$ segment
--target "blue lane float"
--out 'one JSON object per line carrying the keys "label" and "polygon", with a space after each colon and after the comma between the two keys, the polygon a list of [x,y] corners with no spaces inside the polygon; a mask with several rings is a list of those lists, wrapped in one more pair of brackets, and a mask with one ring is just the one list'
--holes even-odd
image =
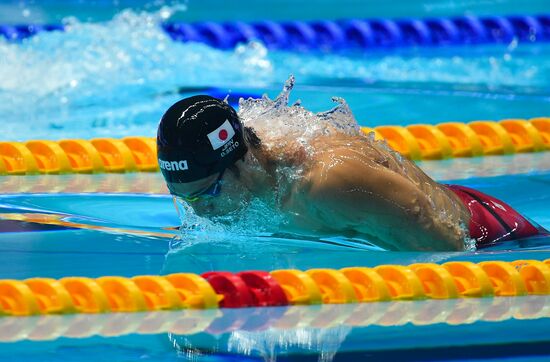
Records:
{"label": "blue lane float", "polygon": [[30,24],[24,25],[0,25],[0,35],[11,41],[16,41],[28,38],[37,34],[38,33],[46,31],[48,32],[53,31],[63,31],[64,27],[61,25],[52,25]]}
{"label": "blue lane float", "polygon": [[298,21],[284,22],[264,21],[252,23],[235,22],[225,23],[206,22],[193,24],[177,23],[164,24],[163,28],[174,40],[203,42],[215,48],[227,49],[234,48],[237,44],[257,39],[271,49],[298,50],[296,51],[382,48],[420,46],[437,46],[500,43],[507,43],[515,39],[522,42],[550,42],[550,15],[538,15],[539,16],[479,17],[468,16],[455,18],[409,19],[373,19],[367,20],[359,19],[332,21],[326,20],[322,21],[302,22]]}
{"label": "blue lane float", "polygon": [[[403,47],[506,43],[516,40],[522,42],[550,42],[550,15],[534,15],[532,16],[494,16],[480,17],[468,16],[449,18],[407,19],[366,19],[279,22],[269,20],[249,23],[239,21],[220,23],[213,22],[187,23],[167,23],[160,25],[175,41],[204,43],[216,48],[225,49],[234,48],[237,44],[255,40],[260,41],[270,49],[279,49],[299,51],[309,51],[313,50],[332,51],[343,49],[361,49]],[[0,35],[11,41],[20,41],[43,31],[64,31],[63,26],[59,25],[0,25]]]}

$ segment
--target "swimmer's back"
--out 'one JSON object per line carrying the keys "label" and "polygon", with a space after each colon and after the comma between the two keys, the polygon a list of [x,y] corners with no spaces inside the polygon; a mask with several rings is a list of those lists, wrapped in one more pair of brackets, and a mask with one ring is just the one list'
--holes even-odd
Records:
{"label": "swimmer's back", "polygon": [[464,250],[467,231],[461,226],[467,223],[469,216],[468,211],[456,196],[445,187],[432,180],[412,162],[399,156],[385,145],[373,142],[365,137],[343,135],[339,137],[325,137],[316,141],[299,189],[293,192],[292,202],[303,222],[318,220],[329,229],[339,233],[350,231],[364,235],[379,246],[394,250]]}

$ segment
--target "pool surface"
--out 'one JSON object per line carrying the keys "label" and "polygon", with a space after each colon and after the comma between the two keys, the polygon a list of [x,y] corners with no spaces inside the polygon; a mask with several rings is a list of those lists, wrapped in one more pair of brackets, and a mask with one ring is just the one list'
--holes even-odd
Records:
{"label": "pool surface", "polygon": [[[16,44],[0,39],[0,117],[5,124],[1,141],[101,137],[154,136],[159,118],[167,107],[180,98],[197,93],[228,94],[276,97],[290,73],[297,77],[291,103],[299,99],[305,108],[317,113],[334,107],[332,96],[344,97],[361,126],[428,124],[550,116],[550,44],[511,43],[462,47],[390,49],[339,53],[270,51],[255,42],[224,51],[203,44],[175,42],[157,25],[181,6],[161,8],[158,4],[99,1],[92,5],[58,1],[41,4],[8,1],[0,5],[0,21],[55,23],[81,9],[77,18],[65,19],[68,31],[42,33]],[[57,315],[0,318],[0,360],[5,361],[176,361],[249,361],[464,360],[544,361],[550,359],[550,297],[541,294],[517,297],[473,298],[332,305],[129,313]],[[0,176],[0,279],[8,279],[153,275],[188,272],[329,268],[429,262],[550,259],[550,237],[542,236],[502,243],[476,252],[388,252],[365,240],[297,235],[286,232],[271,215],[260,209],[226,227],[198,218],[194,228],[178,231],[181,223],[159,172],[148,173]],[[418,162],[422,169],[439,182],[465,185],[499,198],[544,228],[550,230],[550,152]],[[282,1],[269,1],[278,5],[268,19],[323,19],[354,17],[451,16],[464,14],[507,15],[519,11],[519,2],[402,1],[391,7],[376,1],[346,1],[336,10],[325,0],[314,9],[303,1],[304,13]],[[241,5],[190,1],[170,18],[181,21],[267,19],[264,3],[246,2]],[[526,15],[547,12],[544,1],[533,1],[520,8]]]}

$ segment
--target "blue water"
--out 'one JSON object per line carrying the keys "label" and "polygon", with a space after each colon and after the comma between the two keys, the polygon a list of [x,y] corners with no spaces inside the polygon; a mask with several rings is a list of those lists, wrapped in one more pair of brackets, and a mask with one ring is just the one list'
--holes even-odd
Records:
{"label": "blue water", "polygon": [[[511,260],[532,258],[542,260],[550,257],[547,238],[536,238],[515,242],[510,242],[474,253],[459,252],[439,253],[373,251],[373,247],[360,241],[338,238],[296,240],[277,225],[253,224],[246,220],[239,221],[227,232],[218,229],[190,232],[181,239],[176,231],[167,229],[180,225],[169,195],[123,194],[55,194],[17,194],[0,196],[0,202],[4,213],[44,213],[62,215],[65,220],[83,225],[73,229],[42,232],[0,233],[0,247],[5,262],[0,263],[0,276],[19,279],[35,276],[60,277],[72,275],[100,276],[105,275],[131,275],[182,272],[200,273],[212,270],[271,270],[285,268],[341,267],[358,265],[399,264],[423,261],[442,262],[452,259],[484,260],[491,259]],[[550,229],[550,216],[547,206],[550,202],[550,172],[529,175],[501,176],[446,181],[469,186],[503,199],[516,209],[542,226]],[[87,225],[103,228],[90,230]],[[156,182],[163,182],[156,174]]]}
{"label": "blue water", "polygon": [[[550,115],[550,44],[535,45],[512,43],[493,46],[375,51],[352,54],[296,54],[279,51],[269,52],[259,44],[243,45],[234,50],[222,51],[200,44],[174,43],[157,24],[164,19],[163,13],[138,13],[124,10],[109,21],[89,23],[69,19],[67,32],[42,33],[17,45],[0,40],[0,115],[5,125],[4,139],[21,140],[36,138],[57,139],[67,137],[154,135],[156,124],[165,109],[182,96],[197,93],[196,87],[217,87],[221,95],[233,92],[244,92],[259,95],[266,93],[272,97],[278,94],[289,74],[294,74],[297,80],[293,99],[301,99],[305,107],[315,112],[332,108],[331,97],[338,96],[346,99],[361,125],[428,123],[481,119],[526,118]],[[33,132],[29,133],[26,122],[33,122]]]}
{"label": "blue water", "polygon": [[[69,29],[66,33],[45,33],[15,45],[0,39],[0,118],[4,124],[2,140],[17,140],[139,135],[154,136],[158,120],[167,106],[183,96],[197,93],[197,87],[216,88],[218,93],[278,94],[289,73],[295,74],[298,81],[292,96],[313,112],[332,108],[331,96],[345,97],[360,125],[431,123],[480,119],[525,118],[550,115],[550,46],[511,44],[462,48],[397,50],[349,54],[301,54],[270,52],[258,45],[244,45],[232,51],[220,51],[203,45],[173,43],[156,24],[167,15],[163,12],[120,11],[109,6],[113,19],[108,11],[84,10],[77,20],[68,19]],[[544,360],[549,354],[548,298],[527,298],[391,303],[345,306],[177,312],[170,314],[152,314],[0,319],[0,357],[3,361],[18,360],[197,360],[304,360],[406,360],[461,359]],[[380,251],[368,243],[336,236],[323,239],[290,235],[276,223],[264,223],[259,212],[224,229],[203,220],[203,227],[180,236],[173,228],[181,224],[159,174],[1,177],[0,214],[4,228],[0,234],[0,278],[10,278],[155,274],[228,270],[364,266],[392,263],[534,259],[550,258],[547,238],[538,238],[506,243],[482,251],[434,253]],[[547,153],[419,163],[436,180],[469,186],[502,199],[539,224],[550,229],[550,157]],[[375,15],[453,15],[471,7],[475,13],[509,13],[517,7],[513,1],[488,2],[404,2],[401,7],[367,10]],[[71,5],[55,2],[44,5],[7,3],[0,8],[44,20],[59,19],[54,7],[62,14],[71,13]],[[344,6],[334,12],[326,3],[314,13],[291,12],[294,18],[341,16]],[[171,323],[183,317],[185,327],[205,324],[194,333],[177,333]],[[51,225],[21,222],[39,214],[51,218]],[[543,12],[542,2],[533,1],[524,11]],[[191,1],[188,19],[200,19],[200,12]],[[283,317],[300,322],[285,329],[281,327]],[[83,338],[67,337],[73,329],[84,331]],[[286,11],[278,8],[271,12],[274,19]],[[139,326],[158,326],[147,334]],[[346,10],[350,16],[359,16],[351,5]],[[177,13],[175,19],[186,19],[185,13]],[[60,218],[69,226],[58,226]],[[158,316],[164,323],[153,323]]]}
{"label": "blue water", "polygon": [[[166,327],[156,326],[157,330],[172,330],[174,333],[160,333],[138,328],[147,325],[146,314],[135,314],[123,316],[90,316],[89,321],[73,316],[52,316],[48,322],[43,318],[19,318],[9,326],[12,332],[21,334],[30,333],[34,340],[3,344],[0,355],[4,361],[30,360],[55,361],[60,359],[71,361],[237,361],[250,360],[269,361],[273,360],[330,361],[380,360],[403,361],[452,360],[481,360],[544,361],[548,353],[548,345],[542,332],[547,331],[547,319],[542,318],[549,298],[541,296],[471,300],[382,303],[350,305],[331,305],[307,307],[205,311],[165,312]],[[85,339],[63,338],[52,341],[44,340],[47,334],[36,330],[32,323],[48,324],[62,330],[78,325],[87,328],[91,320],[98,328],[83,333],[93,336]],[[194,325],[209,325],[208,331],[192,334]],[[288,324],[298,323],[301,327],[289,328],[277,323],[283,320]],[[116,337],[108,336],[123,330],[135,332]],[[496,327],[506,331],[523,331],[520,333],[497,333]],[[4,340],[14,336],[0,333],[0,337]],[[231,331],[232,326],[242,326],[236,331]]]}
{"label": "blue water", "polygon": [[371,18],[376,17],[387,18],[457,16],[467,13],[471,15],[506,15],[519,13],[523,15],[540,14],[549,11],[546,0],[531,0],[527,2],[516,0],[482,1],[460,0],[395,0],[390,7],[384,0],[341,0],[336,4],[330,0],[266,0],[262,1],[250,0],[243,0],[236,2],[229,2],[222,0],[183,1],[163,0],[152,1],[146,0],[95,0],[91,1],[65,0],[34,1],[4,0],[0,5],[0,23],[46,23],[59,22],[70,15],[84,21],[106,21],[122,10],[130,8],[136,11],[157,11],[167,5],[179,5],[185,10],[173,15],[176,20],[189,21],[254,21],[259,19],[280,20],[293,20],[357,18]]}

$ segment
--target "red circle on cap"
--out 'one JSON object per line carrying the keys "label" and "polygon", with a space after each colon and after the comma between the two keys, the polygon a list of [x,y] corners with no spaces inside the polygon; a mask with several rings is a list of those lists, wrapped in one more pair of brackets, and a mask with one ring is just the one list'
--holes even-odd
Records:
{"label": "red circle on cap", "polygon": [[219,135],[218,135],[220,140],[225,141],[227,139],[228,135],[228,134],[227,130],[223,129],[219,131]]}

